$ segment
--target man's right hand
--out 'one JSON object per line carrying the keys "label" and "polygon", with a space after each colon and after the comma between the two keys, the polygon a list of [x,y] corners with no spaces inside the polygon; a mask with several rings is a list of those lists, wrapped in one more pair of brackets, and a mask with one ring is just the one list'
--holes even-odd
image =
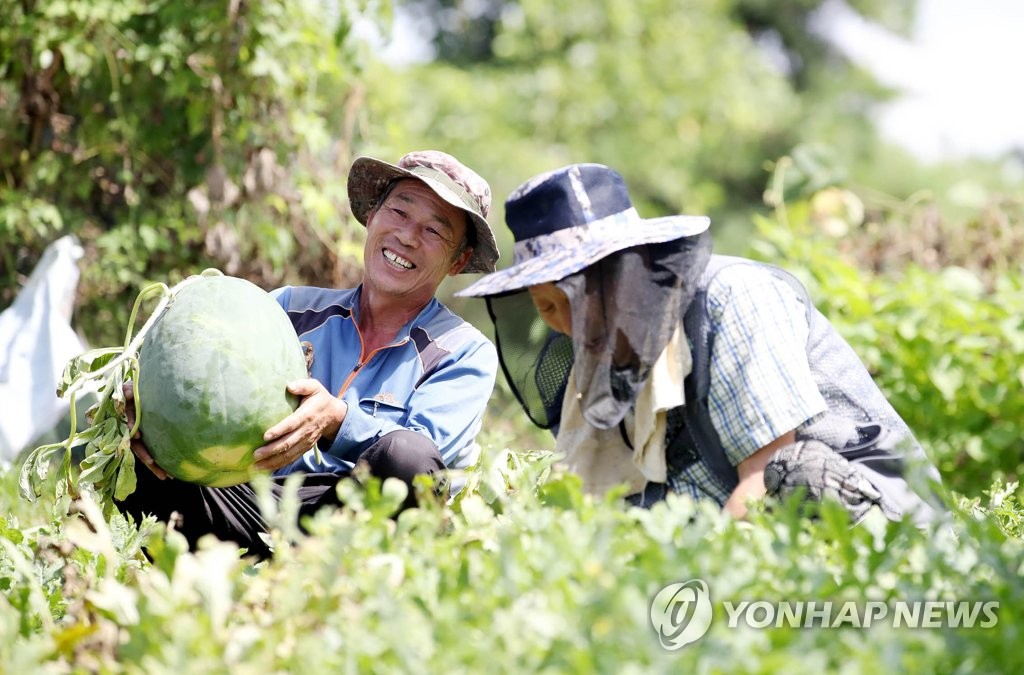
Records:
{"label": "man's right hand", "polygon": [[302,398],[299,407],[287,417],[266,431],[264,435],[265,445],[254,450],[257,470],[274,471],[292,463],[313,447],[322,438],[333,442],[347,414],[348,407],[345,401],[332,395],[317,379],[309,378],[288,383],[287,391]]}
{"label": "man's right hand", "polygon": [[[169,477],[168,473],[158,465],[146,447],[141,437],[141,432],[137,431],[130,441],[130,447],[138,459],[159,479],[163,480]],[[135,412],[134,391],[132,382],[123,383],[122,390],[125,400],[126,421],[130,430],[135,425]]]}

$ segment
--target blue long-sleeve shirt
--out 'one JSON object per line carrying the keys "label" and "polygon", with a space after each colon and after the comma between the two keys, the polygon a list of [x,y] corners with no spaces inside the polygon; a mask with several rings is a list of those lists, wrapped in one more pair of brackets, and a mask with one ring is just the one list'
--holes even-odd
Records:
{"label": "blue long-sleeve shirt", "polygon": [[339,290],[310,287],[285,287],[272,293],[281,306],[285,309],[301,341],[311,343],[314,352],[310,375],[348,403],[348,412],[332,444],[321,443],[323,463],[318,463],[312,450],[276,473],[280,475],[298,471],[323,472],[348,472],[361,454],[384,434],[403,428],[425,434],[436,444],[447,468],[466,468],[476,463],[480,450],[475,441],[487,402],[493,389],[498,364],[495,347],[482,333],[433,298],[414,319],[403,327],[390,344],[367,355],[362,364],[362,340],[357,325],[359,299],[362,288]]}

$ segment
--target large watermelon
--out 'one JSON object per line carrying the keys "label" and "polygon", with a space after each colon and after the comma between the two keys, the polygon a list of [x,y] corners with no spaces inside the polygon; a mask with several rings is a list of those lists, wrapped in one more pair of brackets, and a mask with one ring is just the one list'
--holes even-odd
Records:
{"label": "large watermelon", "polygon": [[283,309],[265,291],[243,279],[225,276],[204,276],[182,287],[145,337],[139,356],[138,398],[142,415],[140,425],[143,440],[157,463],[175,478],[206,486],[223,487],[246,482],[254,473],[252,451],[263,444],[262,434],[297,408],[297,398],[286,391],[286,383],[306,376],[305,359],[298,338]]}

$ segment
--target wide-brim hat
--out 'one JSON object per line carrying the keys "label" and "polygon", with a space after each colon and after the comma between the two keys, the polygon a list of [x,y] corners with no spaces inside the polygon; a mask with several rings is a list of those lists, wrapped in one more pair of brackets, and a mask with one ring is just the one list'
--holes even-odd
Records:
{"label": "wide-brim hat", "polygon": [[399,178],[413,178],[422,182],[443,200],[467,213],[476,235],[471,256],[461,273],[494,273],[499,255],[494,234],[486,220],[491,201],[491,189],[484,179],[450,155],[439,151],[428,150],[408,153],[395,165],[375,158],[363,156],[356,159],[350,169],[347,186],[351,211],[358,221],[365,226],[370,211],[375,207],[388,185]]}
{"label": "wide-brim hat", "polygon": [[702,234],[710,225],[709,217],[681,215],[643,219],[633,206],[621,175],[609,167],[598,164],[574,164],[535,177],[517,188],[506,201],[505,218],[515,240],[513,265],[508,268],[483,277],[455,295],[474,297],[494,295],[523,289],[530,286],[559,280],[577,272],[615,252],[640,245],[659,243]]}

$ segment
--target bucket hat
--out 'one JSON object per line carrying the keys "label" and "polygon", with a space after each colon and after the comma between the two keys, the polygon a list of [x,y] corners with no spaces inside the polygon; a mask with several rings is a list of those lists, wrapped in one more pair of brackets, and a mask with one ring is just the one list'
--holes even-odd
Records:
{"label": "bucket hat", "polygon": [[710,224],[709,217],[680,215],[647,219],[641,218],[632,203],[622,176],[611,168],[598,164],[573,164],[535,177],[517,188],[506,201],[505,218],[515,240],[513,266],[483,277],[455,295],[473,297],[488,296],[521,290],[529,286],[558,280],[575,273],[615,252],[640,245],[665,242],[706,232]]}
{"label": "bucket hat", "polygon": [[412,178],[420,180],[444,201],[466,212],[475,230],[476,238],[472,255],[461,273],[489,273],[494,271],[499,254],[493,233],[486,219],[491,205],[491,189],[483,178],[450,155],[439,151],[427,150],[411,152],[402,157],[397,165],[367,156],[358,157],[352,164],[347,185],[350,207],[357,220],[365,226],[369,214],[389,184],[399,178]]}

